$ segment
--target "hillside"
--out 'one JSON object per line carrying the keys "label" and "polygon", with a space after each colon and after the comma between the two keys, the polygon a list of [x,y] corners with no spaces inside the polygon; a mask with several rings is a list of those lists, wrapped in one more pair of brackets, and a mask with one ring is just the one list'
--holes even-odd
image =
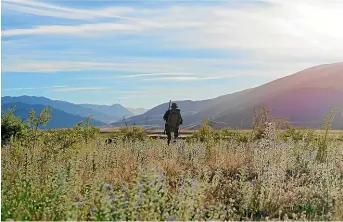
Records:
{"label": "hillside", "polygon": [[102,105],[84,104],[79,104],[83,107],[94,110],[94,111],[99,112],[112,117],[116,120],[120,119],[124,116],[126,117],[130,117],[134,115],[134,113],[133,113],[126,108],[119,104],[107,105]]}
{"label": "hillside", "polygon": [[70,114],[77,115],[83,117],[87,117],[93,114],[93,118],[102,122],[111,122],[119,120],[122,117],[114,112],[112,113],[104,113],[98,110],[80,105],[58,100],[52,100],[44,97],[28,96],[24,95],[26,96],[13,97],[7,96],[2,97],[1,100],[1,104],[3,105],[9,103],[21,103],[33,105],[38,105],[49,106],[56,109],[63,111]]}
{"label": "hillside", "polygon": [[[235,100],[236,96],[243,95],[251,90],[250,89],[239,92],[222,96],[212,99],[197,101],[186,100],[184,101],[175,101],[181,109],[182,115],[184,119],[184,125],[189,124],[194,122],[198,119],[197,115],[201,116],[205,116],[205,118],[209,115],[215,115],[211,113],[216,113],[214,109],[211,112],[211,107],[228,102]],[[126,120],[128,124],[133,125],[133,124],[140,125],[145,125],[154,126],[161,129],[164,125],[163,118],[162,120],[163,115],[168,108],[170,102],[166,102],[153,108],[149,110],[143,114],[131,117]],[[124,122],[120,120],[112,124],[114,126],[119,126],[124,124]],[[202,114],[202,110],[208,110],[209,112]]]}
{"label": "hillside", "polygon": [[[63,111],[50,107],[52,109],[50,114],[51,118],[47,125],[45,126],[40,127],[41,129],[56,128],[66,128],[73,127],[78,123],[81,121],[85,122],[87,118],[67,113]],[[20,117],[22,119],[26,119],[31,109],[34,109],[36,115],[40,115],[38,114],[47,106],[41,105],[35,105],[20,103],[7,103],[3,105],[2,106],[1,108],[2,112],[3,112],[14,106],[12,105],[16,105],[15,111],[16,109],[15,115]],[[102,122],[92,119],[91,118],[90,123],[91,125],[100,126],[107,125]]]}
{"label": "hillside", "polygon": [[[343,111],[343,63],[336,63],[336,64],[317,66],[297,73],[293,75],[282,78],[253,89],[249,94],[238,99],[237,103],[227,109],[219,115],[213,118],[213,128],[219,128],[222,123],[214,123],[217,122],[224,122],[229,125],[245,128],[251,128],[253,110],[261,104],[271,110],[271,116],[283,116],[288,118],[294,125],[318,128],[322,126],[325,118],[333,108],[338,108],[341,110],[337,114],[333,124],[334,129],[343,129],[343,121],[339,114]],[[218,109],[223,107],[213,107],[213,109]]]}
{"label": "hillside", "polygon": [[140,108],[134,108],[124,107],[132,113],[134,114],[132,115],[139,115],[143,114],[149,110],[150,109]]}
{"label": "hillside", "polygon": [[[211,118],[210,124],[215,128],[220,128],[229,126],[240,127],[247,129],[251,127],[254,110],[258,106],[263,105],[270,109],[273,116],[282,116],[286,117],[295,125],[318,128],[323,124],[324,119],[332,109],[336,107],[343,111],[343,63],[336,63],[313,67],[254,88],[231,94],[226,95],[212,99],[200,101],[176,101],[182,111],[184,119],[184,127],[193,129],[198,128],[201,121],[205,118]],[[129,124],[143,125],[153,125],[157,127],[162,128],[164,124],[162,117],[165,111],[168,107],[168,103],[164,103],[148,111],[142,115],[132,117],[128,121]],[[343,129],[343,121],[338,112],[333,125],[334,129]],[[123,124],[120,120],[113,125],[119,125]]]}

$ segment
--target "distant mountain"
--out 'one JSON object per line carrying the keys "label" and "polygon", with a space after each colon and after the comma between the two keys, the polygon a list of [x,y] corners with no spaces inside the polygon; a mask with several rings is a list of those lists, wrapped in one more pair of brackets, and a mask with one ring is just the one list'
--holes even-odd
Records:
{"label": "distant mountain", "polygon": [[150,109],[140,108],[130,108],[126,107],[126,109],[130,111],[132,113],[134,114],[132,115],[139,115],[143,114],[149,110]]}
{"label": "distant mountain", "polygon": [[[254,88],[231,94],[226,95],[212,99],[199,101],[176,101],[180,108],[184,119],[184,127],[197,129],[204,118],[210,118],[210,125],[214,128],[220,128],[230,126],[245,128],[251,128],[254,111],[258,106],[263,105],[271,110],[271,115],[287,117],[294,125],[317,128],[322,126],[325,118],[332,109],[336,107],[343,111],[343,63],[337,63],[313,67],[297,73]],[[164,103],[152,109],[141,115],[135,116],[127,120],[129,124],[144,125],[151,125],[160,128],[164,126],[162,116],[168,107],[168,103]],[[338,129],[343,129],[343,120],[338,112],[334,121],[333,128]],[[113,125],[122,125],[124,122],[118,121]]]}
{"label": "distant mountain", "polygon": [[9,103],[21,103],[33,105],[38,105],[49,106],[56,109],[63,111],[67,113],[84,117],[87,117],[93,114],[93,118],[102,122],[112,122],[120,119],[121,118],[113,114],[112,115],[108,115],[97,110],[96,110],[89,108],[83,107],[83,106],[67,102],[58,100],[52,100],[44,97],[28,96],[24,95],[24,96],[15,97],[5,96],[1,98],[1,104],[3,105]]}
{"label": "distant mountain", "polygon": [[[87,118],[67,113],[63,111],[50,107],[52,109],[50,114],[51,118],[47,125],[45,126],[40,127],[41,129],[56,128],[68,128],[73,127],[78,123],[81,121],[85,122]],[[7,111],[8,109],[13,107],[13,105],[16,105],[15,111],[16,109],[15,115],[20,117],[22,119],[26,119],[31,109],[34,109],[36,115],[38,116],[39,114],[46,106],[42,105],[35,105],[20,103],[16,102],[18,103],[7,103],[2,105],[1,108],[2,112]],[[90,123],[90,124],[96,126],[102,126],[107,125],[102,122],[92,119],[91,118]]]}
{"label": "distant mountain", "polygon": [[82,106],[88,109],[91,109],[97,112],[99,112],[111,117],[112,117],[113,120],[117,120],[122,118],[123,116],[128,117],[130,117],[134,115],[136,115],[130,111],[126,108],[119,104],[107,105],[102,105],[84,104],[79,104]]}
{"label": "distant mountain", "polygon": [[[181,109],[181,111],[184,121],[184,125],[188,124],[193,123],[199,119],[196,115],[200,113],[200,116],[204,116],[202,119],[207,117],[216,112],[217,111],[213,110],[207,113],[201,113],[202,111],[207,109],[211,110],[210,108],[214,106],[228,102],[233,101],[237,96],[242,95],[250,91],[250,89],[227,95],[222,96],[212,99],[197,101],[188,100],[182,101],[175,101]],[[164,127],[164,122],[162,118],[164,113],[168,109],[169,103],[164,103],[149,110],[143,114],[131,117],[126,120],[128,124],[134,125],[153,126],[157,128],[161,128]],[[126,123],[121,120],[111,124],[114,126],[120,126]]]}

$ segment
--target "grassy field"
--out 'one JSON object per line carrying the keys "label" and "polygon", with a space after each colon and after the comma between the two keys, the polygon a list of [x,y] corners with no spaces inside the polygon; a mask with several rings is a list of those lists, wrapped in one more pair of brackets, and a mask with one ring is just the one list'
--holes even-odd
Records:
{"label": "grassy field", "polygon": [[273,220],[343,220],[343,143],[330,135],[326,138],[321,134],[303,134],[301,139],[296,140],[289,137],[282,139],[280,132],[266,127],[262,139],[241,140],[240,132],[226,132],[230,139],[214,139],[214,132],[205,128],[198,132],[198,139],[187,141],[180,140],[168,147],[164,140],[156,140],[146,137],[127,137],[118,135],[119,142],[107,145],[87,128],[79,128],[57,131],[35,131],[24,139],[7,145],[1,149],[2,159],[2,220],[12,219],[17,220]]}
{"label": "grassy field", "polygon": [[[107,134],[115,132],[118,132],[121,127],[101,127],[100,129],[100,133],[103,134]],[[164,129],[156,129],[152,130],[146,130],[144,131],[148,134],[163,134]],[[188,135],[193,133],[197,131],[193,130],[182,129],[179,131],[183,134],[184,134]],[[130,127],[129,125],[128,127]]]}
{"label": "grassy field", "polygon": [[[269,121],[266,115],[256,116],[252,131],[242,131],[231,129],[212,130],[205,119],[199,131],[182,133],[188,136],[183,140],[178,140],[167,146],[166,141],[152,138],[151,135],[161,135],[156,131],[147,131],[139,127],[124,127],[117,129],[99,129],[86,123],[70,129],[54,130],[39,130],[38,125],[47,123],[50,114],[45,110],[37,117],[31,115],[28,122],[24,123],[10,111],[2,115],[2,141],[1,154],[2,166],[1,215],[2,220],[133,220],[292,220],[343,220],[343,133],[339,131],[330,131],[333,114],[326,119],[322,130],[298,129],[286,123],[287,130],[279,130],[278,122]],[[105,138],[116,138],[110,145]]]}
{"label": "grassy field", "polygon": [[[100,129],[100,133],[104,135],[113,133],[114,132],[118,132],[121,127],[101,127]],[[163,129],[156,129],[154,130],[145,130],[146,134],[149,135],[159,135],[163,134]],[[186,135],[190,135],[198,131],[196,130],[181,129],[180,132],[180,134]],[[339,134],[343,133],[343,129],[341,130],[330,130],[330,134]],[[311,129],[315,132],[319,134],[321,133],[325,133],[325,130],[321,129]],[[238,132],[243,133],[249,133],[253,130],[237,130]]]}
{"label": "grassy field", "polygon": [[[145,130],[144,132],[148,137],[156,139],[166,139],[167,137],[162,129],[157,129],[159,130]],[[118,131],[122,128],[118,127],[113,127],[111,128],[103,127],[101,128],[100,129],[100,133],[104,138],[108,138],[112,137],[113,133],[119,132]],[[191,136],[198,131],[197,130],[193,130],[181,129],[179,132],[179,138],[181,139],[185,139],[189,137],[193,137]],[[343,130],[330,130],[330,135],[337,136],[341,135],[343,134]],[[325,130],[319,129],[312,129],[312,131],[316,134],[320,135],[321,134],[325,134]],[[249,134],[253,131],[251,130],[236,130],[236,132],[243,134]],[[283,131],[285,130],[281,130],[279,131]]]}

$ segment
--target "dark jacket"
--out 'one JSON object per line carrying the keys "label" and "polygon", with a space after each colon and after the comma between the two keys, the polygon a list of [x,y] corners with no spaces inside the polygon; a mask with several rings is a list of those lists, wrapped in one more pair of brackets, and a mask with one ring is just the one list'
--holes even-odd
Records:
{"label": "dark jacket", "polygon": [[[169,111],[166,111],[163,117],[164,121],[168,121],[167,120],[169,113],[171,110],[167,110]],[[181,112],[179,112],[180,114],[180,124],[184,123],[183,122],[182,115],[181,117]],[[176,110],[181,111],[179,109]]]}

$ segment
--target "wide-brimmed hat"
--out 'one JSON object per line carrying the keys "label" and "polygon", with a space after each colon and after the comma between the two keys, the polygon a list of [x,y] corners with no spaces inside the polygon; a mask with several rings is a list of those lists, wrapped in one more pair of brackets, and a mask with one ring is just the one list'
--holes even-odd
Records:
{"label": "wide-brimmed hat", "polygon": [[174,108],[178,108],[177,104],[176,103],[172,103],[171,107]]}

